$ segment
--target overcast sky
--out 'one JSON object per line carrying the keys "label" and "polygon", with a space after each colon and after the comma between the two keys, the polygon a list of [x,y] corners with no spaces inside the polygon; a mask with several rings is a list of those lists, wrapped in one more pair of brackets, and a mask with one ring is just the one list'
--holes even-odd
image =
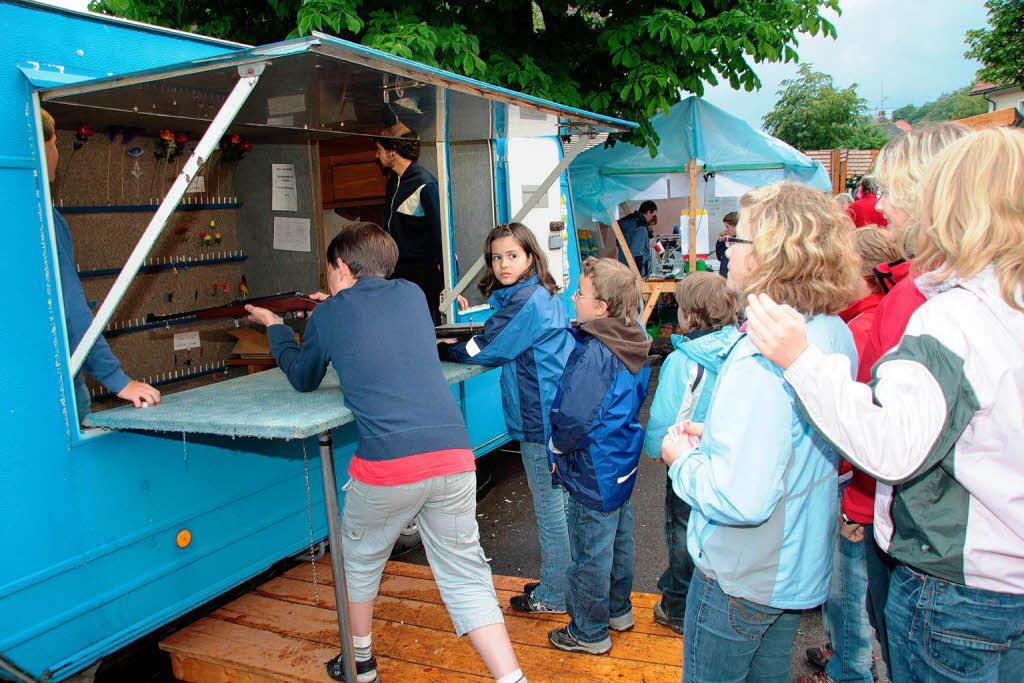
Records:
{"label": "overcast sky", "polygon": [[[982,0],[841,0],[842,16],[829,12],[825,16],[837,27],[836,40],[804,36],[797,48],[801,63],[813,63],[815,70],[831,74],[840,88],[857,83],[859,92],[876,114],[884,85],[885,109],[890,110],[909,104],[920,105],[944,93],[972,83],[980,64],[963,58],[965,30],[986,26],[987,15]],[[706,99],[760,128],[761,117],[773,107],[780,82],[797,74],[798,64],[754,65],[763,85],[761,90],[750,93],[732,90],[727,83],[705,90]]]}
{"label": "overcast sky", "polygon": [[[884,87],[884,108],[889,111],[907,104],[920,105],[944,93],[972,83],[979,64],[964,58],[964,31],[985,26],[987,16],[982,0],[841,0],[842,14],[826,13],[838,30],[837,40],[804,36],[797,48],[801,63],[813,63],[815,69],[833,75],[838,88],[857,83],[859,94],[867,100],[873,112],[877,113]],[[756,92],[733,91],[727,83],[706,89],[705,99],[760,127],[762,116],[773,107],[780,81],[796,75],[798,64],[754,65],[764,86]],[[44,0],[54,4],[85,10],[89,0]]]}

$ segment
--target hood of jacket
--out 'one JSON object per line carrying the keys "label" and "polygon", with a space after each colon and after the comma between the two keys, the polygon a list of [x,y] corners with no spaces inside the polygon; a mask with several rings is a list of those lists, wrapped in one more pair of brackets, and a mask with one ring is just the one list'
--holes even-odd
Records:
{"label": "hood of jacket", "polygon": [[913,261],[909,259],[902,258],[889,263],[881,263],[874,268],[875,274],[877,279],[881,285],[884,293],[888,293],[897,284],[909,275]]}
{"label": "hood of jacket", "polygon": [[600,340],[629,370],[634,375],[640,371],[647,362],[652,340],[644,328],[635,322],[628,323],[617,318],[600,318],[584,323],[580,326],[582,330]]}
{"label": "hood of jacket", "polygon": [[488,300],[488,304],[493,308],[498,308],[506,306],[519,289],[533,285],[539,285],[539,279],[535,274],[524,281],[507,286],[503,286],[492,291],[491,295]]}
{"label": "hood of jacket", "polygon": [[674,348],[701,365],[717,374],[721,369],[730,352],[742,335],[736,326],[728,325],[718,330],[707,332],[690,333],[683,335],[672,335],[671,340]]}
{"label": "hood of jacket", "polygon": [[[957,287],[965,289],[975,295],[993,314],[995,319],[1024,347],[1024,317],[1007,303],[1003,297],[999,281],[992,265],[990,265],[971,278],[960,278],[954,273],[942,281],[936,281],[930,272],[917,277],[914,282],[923,296],[928,299]],[[1016,293],[1017,304],[1024,304],[1024,292],[1019,287]]]}

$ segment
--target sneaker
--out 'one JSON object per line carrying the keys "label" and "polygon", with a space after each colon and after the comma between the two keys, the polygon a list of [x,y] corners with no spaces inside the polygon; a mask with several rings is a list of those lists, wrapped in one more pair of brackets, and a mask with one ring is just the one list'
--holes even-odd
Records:
{"label": "sneaker", "polygon": [[551,630],[548,635],[549,640],[553,646],[561,650],[571,652],[580,652],[595,655],[599,655],[607,653],[611,648],[611,642],[610,638],[606,638],[602,641],[594,643],[586,643],[578,640],[571,635],[566,627]]}
{"label": "sneaker", "polygon": [[660,600],[655,606],[653,610],[654,620],[658,623],[669,628],[673,631],[679,634],[683,634],[684,630],[683,624],[671,620],[664,609],[662,602]]}
{"label": "sneaker", "polygon": [[630,611],[617,617],[611,617],[609,620],[609,629],[621,632],[627,631],[633,629],[635,625],[635,622],[632,609]]}
{"label": "sneaker", "polygon": [[540,581],[536,582],[530,582],[524,585],[523,590],[523,594],[532,594],[540,585]]}
{"label": "sneaker", "polygon": [[[374,683],[379,681],[376,669],[376,659],[372,655],[368,660],[362,661],[356,661],[357,683]],[[333,679],[339,681],[345,681],[343,659],[343,654],[339,655],[325,664],[327,674]]]}
{"label": "sneaker", "polygon": [[801,676],[796,679],[796,683],[830,683],[829,679],[823,670],[809,675],[805,675]]}
{"label": "sneaker", "polygon": [[517,612],[530,613],[565,614],[567,610],[563,607],[557,608],[545,605],[534,599],[532,592],[514,596],[510,600],[510,607]]}
{"label": "sneaker", "polygon": [[810,663],[823,669],[825,668],[829,660],[833,657],[834,653],[831,643],[827,643],[821,647],[810,647],[805,650],[805,654],[807,659]]}

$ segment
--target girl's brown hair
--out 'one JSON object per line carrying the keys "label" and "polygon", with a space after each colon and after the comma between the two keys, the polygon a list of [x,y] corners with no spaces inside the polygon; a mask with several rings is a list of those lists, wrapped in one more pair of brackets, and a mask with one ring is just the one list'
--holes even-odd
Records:
{"label": "girl's brown hair", "polygon": [[553,296],[557,293],[558,288],[548,269],[546,257],[533,234],[523,223],[511,223],[495,226],[486,237],[484,248],[484,256],[486,271],[477,286],[485,299],[489,298],[493,291],[503,286],[493,274],[491,245],[495,240],[506,237],[512,237],[522,247],[527,256],[532,256],[532,264],[522,275],[519,282],[523,282],[533,276],[537,276],[541,285]]}
{"label": "girl's brown hair", "polygon": [[753,256],[757,261],[748,278],[744,294],[766,293],[777,302],[788,304],[805,315],[834,314],[846,308],[853,296],[859,262],[852,243],[853,223],[836,202],[819,191],[789,182],[782,182],[748,192],[741,199],[741,222],[747,225],[753,240]]}
{"label": "girl's brown hair", "polygon": [[860,277],[867,282],[873,292],[880,293],[885,292],[874,268],[880,264],[893,262],[900,258],[900,251],[891,241],[884,228],[874,225],[870,225],[855,230],[854,237],[854,243],[856,251],[860,259]]}

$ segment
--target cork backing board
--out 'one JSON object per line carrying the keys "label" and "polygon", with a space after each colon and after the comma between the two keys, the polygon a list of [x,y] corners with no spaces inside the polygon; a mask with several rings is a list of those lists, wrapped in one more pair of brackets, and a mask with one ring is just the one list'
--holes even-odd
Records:
{"label": "cork backing board", "polygon": [[[75,131],[58,130],[59,180],[53,191],[53,201],[70,226],[77,269],[88,301],[95,311],[112,287],[117,275],[89,276],[88,272],[122,267],[154,214],[154,210],[123,212],[121,206],[158,204],[195,144],[195,137],[185,144],[186,153],[171,161],[155,157],[157,137],[138,135],[123,143],[120,135],[112,140],[106,131],[99,131],[74,150]],[[252,271],[249,260],[204,265],[195,261],[247,257],[239,237],[239,210],[235,208],[207,208],[186,211],[178,207],[149,254],[147,264],[160,264],[183,259],[190,261],[169,269],[139,273],[116,310],[106,331],[143,324],[148,313],[162,315],[226,304],[239,297],[240,278],[260,280],[260,273]],[[187,323],[108,336],[111,348],[130,377],[151,382],[221,366],[229,356],[235,340],[225,332],[237,325],[231,319]],[[239,201],[233,184],[236,170],[254,162],[248,157],[233,163],[221,162],[217,150],[201,172],[204,191],[187,193],[184,204],[228,204]],[[235,369],[159,386],[162,393],[171,393],[246,372]],[[174,335],[199,331],[200,347],[174,351]],[[87,376],[87,382],[94,397],[107,393],[106,389]],[[122,404],[117,399],[94,402],[94,411]],[[203,232],[220,238],[203,242],[199,235]],[[82,214],[80,207],[94,207]]]}

